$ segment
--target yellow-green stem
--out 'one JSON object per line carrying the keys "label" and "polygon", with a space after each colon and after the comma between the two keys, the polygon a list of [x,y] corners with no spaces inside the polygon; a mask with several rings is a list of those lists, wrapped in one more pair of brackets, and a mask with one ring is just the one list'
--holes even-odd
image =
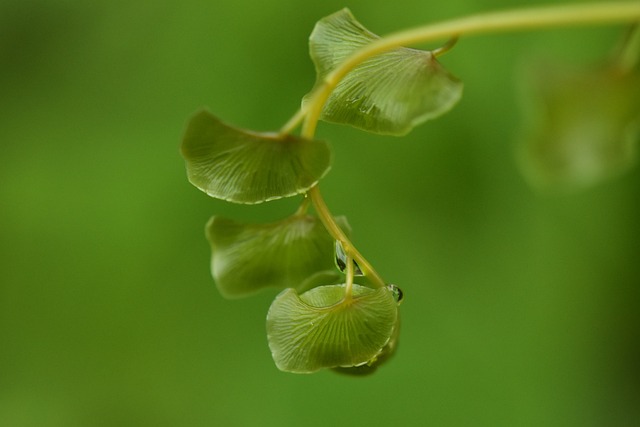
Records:
{"label": "yellow-green stem", "polygon": [[359,50],[349,57],[326,77],[324,83],[315,90],[303,109],[293,116],[299,120],[300,116],[305,116],[302,132],[303,136],[309,138],[313,137],[323,107],[330,94],[347,73],[368,58],[395,48],[452,37],[464,37],[476,34],[505,32],[554,27],[616,23],[640,21],[640,2],[610,2],[605,3],[544,6],[480,14],[423,26],[391,34],[375,41]]}
{"label": "yellow-green stem", "polygon": [[[464,37],[475,34],[520,31],[531,29],[567,26],[604,24],[611,23],[640,21],[640,2],[611,2],[607,3],[543,6],[531,8],[479,14],[398,32],[381,38],[357,51],[326,76],[323,84],[316,88],[305,105],[282,127],[281,133],[290,133],[302,122],[302,137],[313,139],[323,106],[332,92],[344,76],[364,61],[371,57],[395,48],[447,38],[452,40],[441,49],[438,54],[446,53],[458,37]],[[351,257],[358,263],[364,273],[379,287],[385,286],[385,282],[349,240],[334,220],[321,195],[319,188],[315,186],[308,193],[318,214],[330,234],[343,245],[347,258],[347,265],[352,264]],[[345,295],[351,295],[349,289]]]}
{"label": "yellow-green stem", "polygon": [[304,120],[306,115],[306,111],[302,109],[299,109],[294,116],[292,116],[286,124],[282,126],[280,130],[280,134],[283,135],[292,133],[295,128]]}
{"label": "yellow-green stem", "polygon": [[305,197],[300,205],[296,211],[294,215],[297,216],[302,216],[306,214],[308,210],[308,208],[311,202],[309,198],[305,196]]}
{"label": "yellow-green stem", "polygon": [[323,224],[332,237],[341,243],[347,256],[353,258],[359,266],[365,276],[369,277],[376,287],[382,287],[386,285],[384,281],[371,265],[358,251],[335,221],[324,200],[317,185],[310,190],[308,194],[312,201],[316,211]]}
{"label": "yellow-green stem", "polygon": [[354,264],[351,256],[347,251],[346,258],[346,275],[345,292],[344,301],[347,302],[351,300],[352,296],[354,273]]}
{"label": "yellow-green stem", "polygon": [[456,36],[450,39],[443,45],[431,51],[434,57],[438,57],[443,55],[451,50],[455,46],[458,41],[459,38]]}

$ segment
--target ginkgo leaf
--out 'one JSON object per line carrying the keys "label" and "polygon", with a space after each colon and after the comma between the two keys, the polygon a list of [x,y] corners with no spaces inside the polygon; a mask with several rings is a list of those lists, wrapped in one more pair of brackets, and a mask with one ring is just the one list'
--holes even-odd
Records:
{"label": "ginkgo leaf", "polygon": [[[419,124],[437,117],[451,109],[462,96],[462,83],[443,68],[431,52],[406,48],[397,48],[369,58],[348,73],[331,94],[324,107],[321,117],[325,121],[350,125],[368,131],[382,134],[403,135]],[[329,73],[356,51],[380,38],[369,31],[356,20],[347,8],[324,18],[317,23],[310,37],[310,54],[315,65],[317,76],[315,88],[323,84]],[[310,98],[307,94],[303,103]]]}
{"label": "ginkgo leaf", "polygon": [[521,149],[524,172],[534,186],[546,190],[567,191],[585,188],[617,175],[626,170],[635,163],[640,121],[640,72],[620,73],[614,68],[601,68],[577,71],[571,71],[552,66],[545,66],[538,71],[534,78],[530,96],[532,100],[527,131]]}
{"label": "ginkgo leaf", "polygon": [[391,340],[398,323],[398,308],[391,291],[385,287],[377,289],[354,285],[352,298],[345,299],[345,284],[316,287],[300,295],[293,289],[286,289],[278,295],[270,307],[267,317],[267,331],[269,344],[274,361],[280,370],[297,373],[311,373],[323,368],[348,367],[356,367],[375,362],[376,358],[381,355]]}
{"label": "ginkgo leaf", "polygon": [[234,128],[224,123],[207,111],[201,111],[193,116],[189,122],[184,137],[181,149],[186,162],[188,177],[191,183],[210,196],[232,202],[249,204],[262,202],[304,193],[318,182],[330,170],[331,154],[328,144],[322,141],[302,139],[295,136],[252,132]]}
{"label": "ginkgo leaf", "polygon": [[[398,320],[395,325],[391,339],[389,341],[378,355],[373,359],[362,365],[350,367],[336,367],[331,369],[337,372],[349,375],[360,376],[369,375],[375,372],[380,366],[388,361],[395,353],[397,349],[400,326],[399,315]],[[403,291],[397,286],[390,283],[387,287],[391,293],[395,301],[398,306],[403,302]]]}
{"label": "ginkgo leaf", "polygon": [[364,376],[369,375],[377,371],[378,368],[390,360],[396,352],[398,347],[398,340],[400,328],[400,321],[398,320],[395,325],[391,338],[388,343],[384,346],[382,350],[376,357],[365,364],[357,366],[347,367],[334,367],[332,370],[339,373],[355,376]]}
{"label": "ginkgo leaf", "polygon": [[[268,287],[305,289],[313,283],[310,278],[320,272],[331,270],[335,271],[333,256],[334,240],[328,233],[319,219],[313,216],[297,214],[280,221],[263,224],[246,224],[222,217],[213,216],[206,225],[206,235],[212,248],[211,269],[213,278],[221,294],[229,299],[250,295]],[[336,217],[336,221],[347,234],[351,231],[345,217]]]}

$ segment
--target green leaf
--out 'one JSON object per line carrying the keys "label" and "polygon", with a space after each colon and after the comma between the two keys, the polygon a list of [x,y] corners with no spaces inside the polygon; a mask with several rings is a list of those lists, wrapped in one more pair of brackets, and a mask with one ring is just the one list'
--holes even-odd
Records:
{"label": "green leaf", "polygon": [[355,376],[365,376],[374,373],[382,365],[390,360],[397,350],[400,327],[400,323],[399,319],[395,326],[390,340],[376,357],[364,365],[349,367],[336,367],[331,369],[334,371],[343,374]]}
{"label": "green leaf", "polygon": [[252,204],[287,197],[306,192],[320,180],[329,170],[331,161],[331,152],[327,143],[315,140],[308,140],[288,135],[258,133],[237,129],[222,122],[207,111],[201,111],[193,116],[187,126],[182,145],[182,154],[186,161],[188,177],[191,183],[210,196],[232,202]]}
{"label": "green leaf", "polygon": [[293,289],[287,289],[278,295],[272,304],[267,316],[267,331],[269,344],[274,361],[280,370],[297,373],[311,373],[323,368],[356,367],[375,363],[377,357],[381,356],[390,342],[398,324],[398,313],[397,304],[388,288],[373,289],[354,284],[352,299],[344,300],[345,285],[329,285],[314,288],[300,295]]}
{"label": "green leaf", "polygon": [[[370,58],[349,72],[332,93],[324,107],[321,118],[329,122],[351,125],[364,130],[381,134],[402,135],[427,120],[436,118],[451,109],[462,96],[462,83],[443,68],[431,52],[405,48],[397,48]],[[316,88],[322,85],[329,73],[356,51],[380,38],[369,31],[356,20],[347,8],[318,21],[310,37],[310,53],[317,72]],[[308,94],[303,103],[308,100]]]}
{"label": "green leaf", "polygon": [[575,72],[547,65],[538,70],[536,74],[529,78],[532,82],[530,92],[531,104],[527,127],[521,144],[522,165],[526,176],[533,185],[541,190],[562,191],[578,190],[591,186],[618,175],[631,167],[635,163],[640,119],[640,72],[622,73],[613,68],[601,68]]}
{"label": "green leaf", "polygon": [[[363,376],[372,374],[383,364],[390,360],[397,350],[400,327],[399,315],[398,320],[394,328],[392,336],[387,344],[377,356],[366,364],[358,366],[348,367],[340,367],[332,368],[333,371],[343,374],[358,376]],[[403,302],[403,293],[401,289],[395,285],[389,284],[387,287],[391,293],[395,301],[398,306]]]}
{"label": "green leaf", "polygon": [[[206,235],[212,249],[211,266],[212,276],[221,294],[229,299],[250,295],[264,288],[273,287],[282,289],[288,287],[300,289],[312,286],[315,282],[308,282],[315,274],[329,270],[335,270],[333,258],[334,241],[317,217],[307,215],[294,215],[283,220],[265,224],[245,224],[214,215],[206,225]],[[351,231],[345,217],[337,217],[336,221],[347,234]]]}

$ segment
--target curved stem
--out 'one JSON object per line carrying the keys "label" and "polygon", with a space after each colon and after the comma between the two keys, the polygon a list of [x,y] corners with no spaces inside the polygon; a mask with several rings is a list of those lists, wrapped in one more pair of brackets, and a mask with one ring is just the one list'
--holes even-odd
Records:
{"label": "curved stem", "polygon": [[[395,33],[381,38],[358,50],[327,75],[322,85],[317,87],[304,105],[281,129],[281,133],[287,133],[293,130],[302,122],[301,136],[312,140],[324,105],[332,92],[341,80],[352,70],[368,58],[395,48],[447,38],[451,40],[433,54],[440,55],[446,53],[453,45],[458,37],[486,33],[494,33],[553,27],[640,21],[640,2],[616,2],[610,3],[545,6],[498,12],[480,14],[423,26]],[[351,263],[350,256],[359,264],[364,274],[370,277],[377,287],[385,287],[385,282],[349,240],[337,224],[328,209],[316,184],[308,193],[318,214],[329,233],[342,244],[347,256],[348,267]],[[637,57],[630,57],[629,63],[635,61]]]}
{"label": "curved stem", "polygon": [[438,48],[431,51],[434,57],[438,57],[443,55],[451,50],[455,45],[459,39],[459,37],[458,36],[454,36],[445,43],[445,44]]}
{"label": "curved stem", "polygon": [[342,245],[348,258],[347,263],[347,268],[349,268],[349,264],[353,264],[349,259],[350,256],[357,262],[364,275],[370,278],[376,287],[383,287],[387,285],[384,281],[371,265],[358,251],[335,221],[334,217],[329,210],[321,194],[318,186],[316,184],[308,193],[313,203],[315,209],[324,226],[333,238],[339,241]]}
{"label": "curved stem", "polygon": [[290,134],[300,123],[302,123],[305,118],[306,114],[306,109],[300,108],[289,120],[279,131],[280,135]]}
{"label": "curved stem", "polygon": [[618,22],[629,22],[640,20],[640,2],[616,2],[612,3],[582,4],[539,7],[480,14],[423,26],[391,34],[381,38],[360,49],[343,62],[326,77],[323,85],[319,86],[309,99],[306,110],[306,119],[303,125],[302,135],[308,137],[313,136],[323,107],[330,94],[347,73],[370,57],[398,47],[431,41],[443,38],[486,33],[494,33],[552,27],[603,24]]}
{"label": "curved stem", "polygon": [[294,216],[303,216],[307,214],[308,208],[310,204],[310,199],[305,195],[304,199],[303,200],[298,208],[294,214]]}

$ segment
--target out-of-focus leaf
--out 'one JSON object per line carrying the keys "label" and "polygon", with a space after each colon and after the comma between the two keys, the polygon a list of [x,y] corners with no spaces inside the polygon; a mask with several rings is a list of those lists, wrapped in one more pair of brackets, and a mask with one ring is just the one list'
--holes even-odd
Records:
{"label": "out-of-focus leaf", "polygon": [[[462,96],[462,83],[443,68],[431,52],[405,48],[397,48],[368,59],[347,74],[334,90],[324,107],[321,118],[325,121],[350,125],[368,131],[382,134],[403,135],[424,121],[438,117],[453,107]],[[317,23],[310,37],[310,53],[317,72],[316,87],[320,86],[328,74],[357,50],[380,38],[369,31],[356,20],[347,8],[324,18]]]}
{"label": "out-of-focus leaf", "polygon": [[201,111],[193,116],[189,122],[184,137],[181,149],[186,162],[188,177],[191,183],[212,197],[238,203],[258,203],[303,193],[316,184],[330,170],[331,154],[328,144],[322,141],[304,139],[293,136],[251,132],[234,128],[222,122],[207,111]]}
{"label": "out-of-focus leaf", "polygon": [[[283,220],[265,224],[243,224],[230,219],[216,216],[212,217],[206,227],[206,235],[212,249],[211,266],[212,276],[221,294],[229,299],[250,295],[266,287],[306,289],[309,285],[308,279],[318,273],[330,270],[335,270],[333,258],[334,241],[317,218],[309,215],[294,215]],[[336,221],[347,234],[351,231],[345,217],[337,217]]]}
{"label": "out-of-focus leaf", "polygon": [[640,114],[640,76],[639,72],[619,73],[615,68],[603,68],[577,72],[546,66],[534,76],[531,92],[532,103],[527,131],[521,147],[524,172],[533,185],[544,190],[570,191],[585,188],[620,174],[634,164]]}
{"label": "out-of-focus leaf", "polygon": [[323,368],[350,367],[372,364],[384,352],[393,336],[398,324],[398,313],[397,304],[388,288],[372,289],[354,284],[353,299],[344,300],[345,285],[329,285],[314,288],[300,295],[293,289],[286,289],[276,297],[270,308],[267,318],[267,331],[269,344],[274,361],[280,370],[297,373],[311,373]]}

